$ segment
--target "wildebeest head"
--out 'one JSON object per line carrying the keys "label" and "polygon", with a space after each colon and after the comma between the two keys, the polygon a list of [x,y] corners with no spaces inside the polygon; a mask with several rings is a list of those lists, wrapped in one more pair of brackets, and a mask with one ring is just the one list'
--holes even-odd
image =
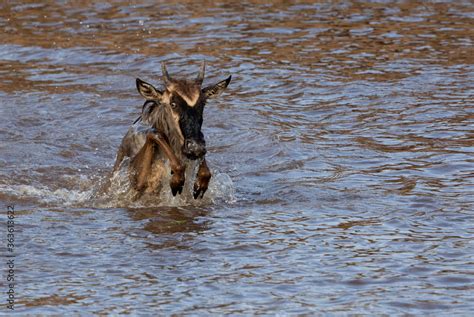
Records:
{"label": "wildebeest head", "polygon": [[[205,63],[203,62],[199,73],[196,79],[192,80],[170,78],[165,63],[162,63],[162,69],[164,85],[164,90],[160,91],[150,84],[137,78],[136,83],[138,91],[147,101],[144,106],[149,102],[155,105],[153,108],[158,107],[164,107],[163,116],[160,117],[163,122],[153,122],[152,124],[160,131],[159,125],[174,125],[174,130],[178,132],[182,153],[190,159],[195,159],[203,157],[206,152],[204,136],[201,130],[204,107],[207,99],[216,97],[225,90],[231,79],[231,75],[226,79],[215,84],[204,88],[201,87],[204,79],[205,67]],[[150,108],[149,112],[154,110]]]}

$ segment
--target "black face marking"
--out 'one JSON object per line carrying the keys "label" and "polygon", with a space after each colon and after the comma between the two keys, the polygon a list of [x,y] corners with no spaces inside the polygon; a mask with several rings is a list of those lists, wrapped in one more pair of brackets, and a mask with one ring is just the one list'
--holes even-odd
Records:
{"label": "black face marking", "polygon": [[179,115],[179,125],[184,138],[187,140],[194,140],[204,142],[204,137],[201,131],[203,120],[203,113],[205,101],[203,98],[200,98],[192,108],[185,101],[185,100],[178,95],[173,95],[170,101],[170,105],[172,109],[175,113]]}

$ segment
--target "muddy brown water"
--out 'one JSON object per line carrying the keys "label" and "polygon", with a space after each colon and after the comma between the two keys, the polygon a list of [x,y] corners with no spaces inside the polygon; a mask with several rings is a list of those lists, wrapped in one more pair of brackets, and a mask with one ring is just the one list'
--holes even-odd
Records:
{"label": "muddy brown water", "polygon": [[[469,315],[474,309],[474,5],[472,1],[424,1],[262,2],[224,3],[185,1],[99,4],[49,1],[42,4],[6,2],[0,5],[0,166],[1,236],[6,237],[6,205],[15,205],[15,312],[26,315],[113,315],[306,314]],[[108,177],[120,139],[139,114],[142,103],[134,84],[136,76],[160,85],[160,61],[167,61],[170,73],[194,77],[202,60],[208,61],[206,84],[233,75],[229,88],[220,98],[207,104],[203,128],[208,146],[208,161],[215,176],[204,201],[165,195],[134,202],[126,195],[126,180],[115,177],[113,192],[101,195],[96,190]],[[6,290],[6,266],[3,262],[2,289]],[[1,252],[7,254],[5,241],[2,237]]]}

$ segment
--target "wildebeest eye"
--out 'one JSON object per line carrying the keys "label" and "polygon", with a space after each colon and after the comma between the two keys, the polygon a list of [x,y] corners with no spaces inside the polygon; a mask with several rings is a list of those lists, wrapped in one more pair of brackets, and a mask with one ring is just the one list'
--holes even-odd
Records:
{"label": "wildebeest eye", "polygon": [[172,109],[174,109],[174,110],[178,108],[176,107],[178,107],[176,103],[172,102],[171,105]]}

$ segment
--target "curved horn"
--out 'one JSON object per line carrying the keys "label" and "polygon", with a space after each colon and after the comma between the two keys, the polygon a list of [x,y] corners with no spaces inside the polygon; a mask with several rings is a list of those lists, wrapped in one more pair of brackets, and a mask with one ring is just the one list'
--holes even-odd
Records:
{"label": "curved horn", "polygon": [[205,71],[205,61],[203,61],[201,65],[201,68],[199,73],[196,79],[196,82],[200,84],[201,85],[204,79]]}
{"label": "curved horn", "polygon": [[163,80],[165,84],[165,86],[168,86],[171,80],[166,68],[166,63],[164,62],[162,62],[162,70]]}

